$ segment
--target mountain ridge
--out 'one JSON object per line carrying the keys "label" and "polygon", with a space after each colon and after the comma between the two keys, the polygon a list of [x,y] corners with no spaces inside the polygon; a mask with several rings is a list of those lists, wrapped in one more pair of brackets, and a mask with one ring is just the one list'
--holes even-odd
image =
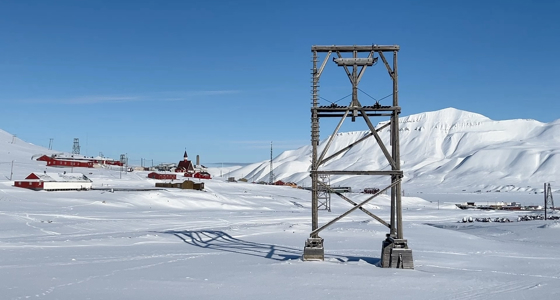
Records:
{"label": "mountain ridge", "polygon": [[[480,189],[499,189],[505,186],[513,186],[517,189],[538,189],[543,182],[560,181],[556,167],[560,165],[560,151],[557,147],[560,143],[560,120],[544,123],[532,119],[494,120],[480,114],[451,108],[406,116],[399,118],[401,164],[405,175],[404,184],[420,190],[436,186],[442,188],[455,190],[462,187]],[[388,170],[389,165],[374,139],[368,139],[325,164],[323,170]],[[273,159],[275,180],[293,181],[303,185],[310,185],[309,175],[311,155],[311,146],[304,146],[295,150],[285,151]],[[229,173],[230,176],[246,178],[253,181],[268,181],[270,161],[264,161],[243,167]],[[373,185],[383,185],[382,179],[363,179],[371,176],[331,176],[331,184],[350,186],[358,190]],[[334,139],[327,156],[370,133],[368,131],[339,132]],[[386,146],[389,147],[389,128],[378,132]],[[326,143],[328,137],[319,142],[319,156]],[[377,127],[387,122],[380,122]]]}

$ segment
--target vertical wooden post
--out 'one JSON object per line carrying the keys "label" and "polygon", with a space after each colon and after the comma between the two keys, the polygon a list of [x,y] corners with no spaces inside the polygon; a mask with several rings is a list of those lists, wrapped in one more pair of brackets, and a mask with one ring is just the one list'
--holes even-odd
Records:
{"label": "vertical wooden post", "polygon": [[[318,175],[316,172],[318,168],[318,163],[317,159],[318,154],[319,134],[319,120],[316,109],[318,105],[318,81],[319,79],[317,69],[317,51],[313,51],[312,83],[312,119],[311,130],[312,156],[311,167],[312,187],[311,185],[312,193],[312,231],[318,228]],[[316,234],[314,238],[318,237]]]}

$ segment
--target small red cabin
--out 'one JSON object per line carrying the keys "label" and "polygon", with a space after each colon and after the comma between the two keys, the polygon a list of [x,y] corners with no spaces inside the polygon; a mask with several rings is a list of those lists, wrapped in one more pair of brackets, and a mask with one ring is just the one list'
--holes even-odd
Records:
{"label": "small red cabin", "polygon": [[154,172],[152,172],[148,174],[148,178],[157,179],[169,179],[173,180],[176,179],[176,174],[161,174]]}
{"label": "small red cabin", "polygon": [[209,173],[205,172],[198,172],[194,174],[194,178],[207,179],[211,179],[211,175]]}
{"label": "small red cabin", "polygon": [[364,188],[363,193],[370,194],[375,194],[379,192],[381,190],[378,188]]}

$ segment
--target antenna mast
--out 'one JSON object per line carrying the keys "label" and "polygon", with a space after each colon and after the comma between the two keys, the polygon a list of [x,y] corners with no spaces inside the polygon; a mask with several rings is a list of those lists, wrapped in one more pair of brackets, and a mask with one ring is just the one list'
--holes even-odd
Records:
{"label": "antenna mast", "polygon": [[269,179],[269,183],[271,186],[274,182],[273,167],[273,155],[272,140],[271,142],[270,159],[270,168]]}

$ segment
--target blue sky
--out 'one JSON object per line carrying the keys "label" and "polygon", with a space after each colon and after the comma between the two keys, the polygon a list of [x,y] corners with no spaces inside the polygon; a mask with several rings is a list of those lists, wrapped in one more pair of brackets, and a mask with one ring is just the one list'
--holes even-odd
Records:
{"label": "blue sky", "polygon": [[[559,118],[560,64],[560,1],[351,1],[157,1],[19,1],[3,0],[0,4],[0,128],[34,144],[47,146],[52,137],[54,149],[71,152],[74,138],[80,138],[82,154],[93,155],[103,154],[118,159],[121,153],[127,153],[133,163],[139,164],[141,158],[158,162],[177,162],[186,148],[190,156],[200,155],[202,163],[253,162],[269,159],[272,140],[275,154],[310,144],[310,74],[312,45],[399,44],[399,96],[404,115],[452,107],[482,114],[497,120],[523,118],[549,122]],[[344,72],[331,62],[321,78],[321,96],[331,102],[351,94],[351,86]],[[366,70],[359,88],[377,100],[391,93],[391,84],[382,64]],[[344,130],[366,130],[363,122],[345,125]],[[323,139],[333,131],[325,125],[321,130]],[[374,101],[365,94],[360,93],[361,102]]]}

